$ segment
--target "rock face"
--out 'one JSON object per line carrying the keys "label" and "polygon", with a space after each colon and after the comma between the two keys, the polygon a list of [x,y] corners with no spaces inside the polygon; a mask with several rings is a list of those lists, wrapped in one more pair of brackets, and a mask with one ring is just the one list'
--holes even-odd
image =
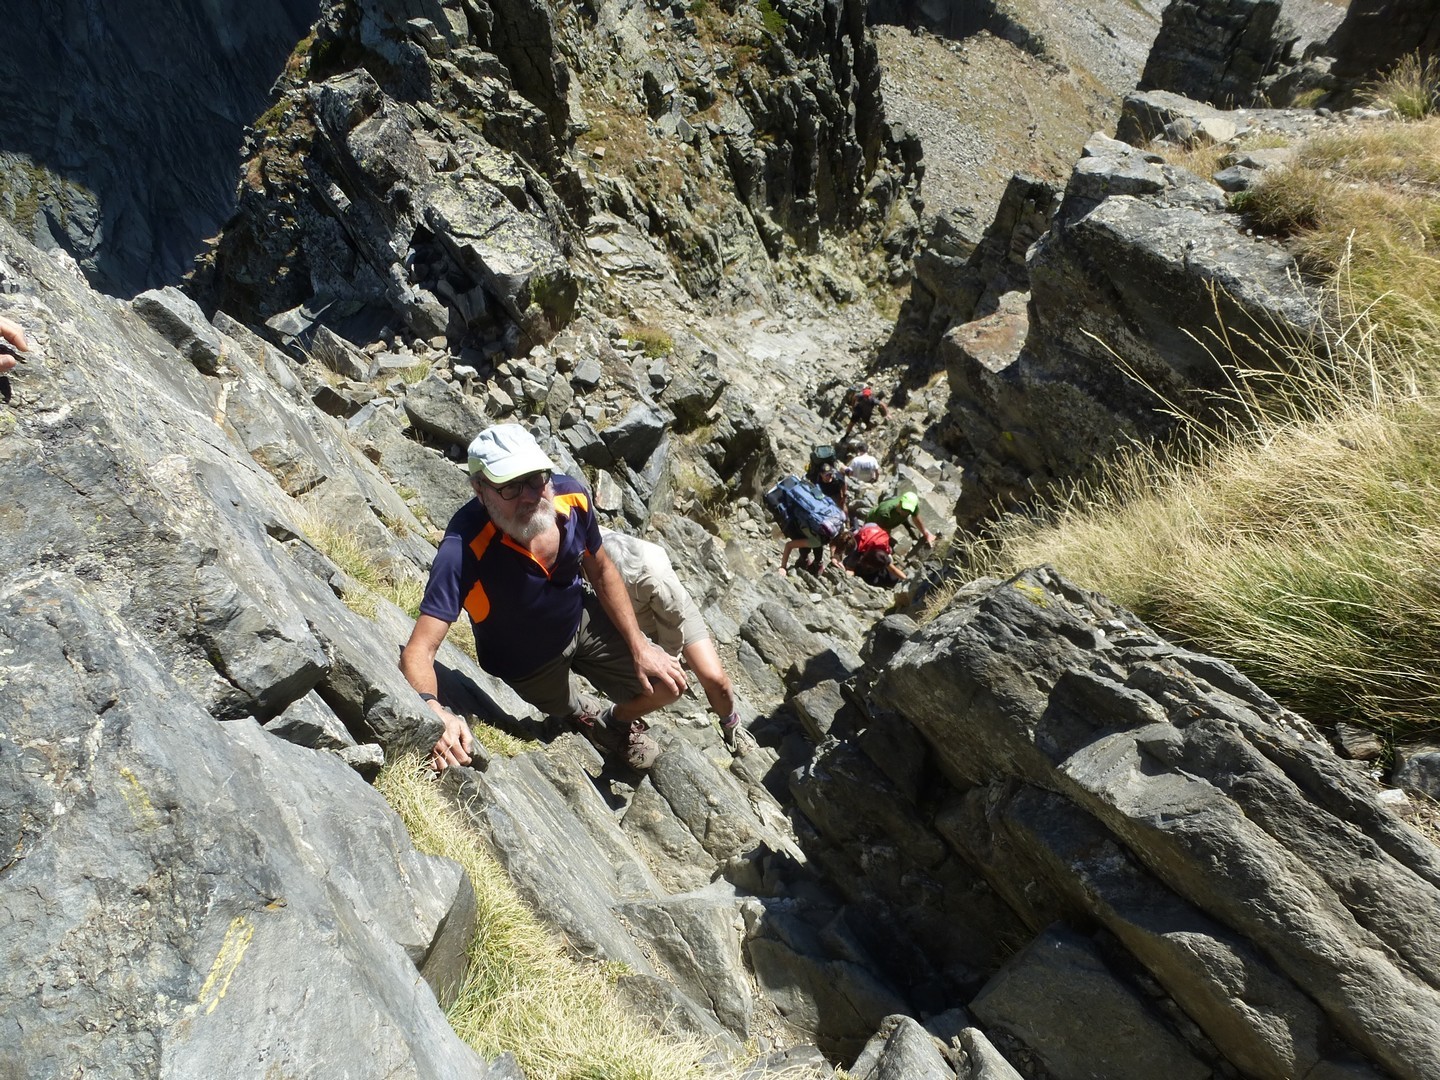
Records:
{"label": "rock face", "polygon": [[[1440,1067],[1432,1032],[1440,999],[1427,942],[1440,901],[1438,852],[1380,806],[1360,773],[1338,760],[1302,719],[1286,712],[1225,664],[1166,645],[1123,610],[1037,570],[959,604],[900,649],[877,688],[877,699],[915,726],[953,794],[928,791],[936,826],[1040,936],[1006,965],[969,1006],[993,1035],[998,1029],[1026,1044],[1055,1076],[1088,1076],[1114,1049],[1119,1024],[1146,1048],[1100,1069],[1107,1076],[1212,1075],[1223,1057],[1246,1076],[1430,1076]],[[1073,1000],[1093,1022],[1066,1028],[1054,1008],[1040,1021],[1033,1002]],[[1115,1000],[1115,1023],[1095,1021],[1107,998]],[[1355,1050],[1378,1064],[1380,1073],[1359,1063]]]}
{"label": "rock face", "polygon": [[1401,58],[1413,52],[1425,57],[1434,56],[1440,47],[1440,6],[1432,0],[1408,3],[1397,0],[1353,0],[1347,7],[1343,21],[1330,41],[1327,51],[1336,58],[1332,69],[1337,77],[1352,80],[1362,80],[1391,67]]}
{"label": "rock face", "polygon": [[1166,90],[1220,107],[1288,105],[1304,90],[1324,94],[1331,101],[1350,102],[1365,83],[1388,70],[1407,54],[1432,55],[1440,45],[1440,11],[1433,2],[1411,3],[1371,0],[1341,5],[1318,0],[1173,0],[1165,10],[1162,25],[1140,81],[1139,90]]}
{"label": "rock face", "polygon": [[488,1066],[452,1034],[436,1002],[456,989],[456,961],[474,927],[475,899],[457,867],[416,853],[384,802],[333,752],[286,743],[260,725],[275,720],[311,744],[402,739],[422,716],[389,662],[390,645],[338,599],[328,579],[339,571],[298,537],[297,506],[245,451],[282,438],[309,447],[315,474],[406,513],[360,456],[302,421],[296,399],[264,372],[267,359],[201,324],[224,358],[220,367],[178,351],[133,311],[107,303],[1,225],[10,306],[28,325],[37,344],[3,419],[4,576],[0,580],[0,785],[4,792],[3,946],[4,1064],[30,1075],[87,1067],[131,1075],[253,1073],[272,1055],[298,1071],[373,1076],[519,1076],[512,1063]]}
{"label": "rock face", "polygon": [[1253,98],[1264,77],[1289,58],[1295,38],[1286,39],[1281,24],[1282,0],[1172,0],[1163,13],[1162,23],[1139,83],[1140,90],[1161,89],[1226,108],[1256,104]]}
{"label": "rock face", "polygon": [[144,0],[115,9],[67,1],[21,0],[5,10],[14,49],[25,61],[8,64],[0,80],[6,105],[0,119],[0,209],[39,247],[66,250],[101,289],[126,296],[177,280],[233,210],[235,155],[245,127],[268,106],[271,87],[317,14],[319,0],[262,0],[216,17],[207,9],[175,0]]}
{"label": "rock face", "polygon": [[[917,228],[909,200],[918,179],[919,143],[891,135],[879,100],[876,49],[865,33],[862,3],[794,3],[768,28],[750,5],[710,15],[702,26],[683,12],[658,19],[627,2],[553,11],[542,5],[479,6],[469,17],[459,3],[438,4],[422,18],[400,3],[327,6],[306,59],[251,138],[238,211],[197,282],[207,304],[299,337],[305,345],[317,321],[359,342],[395,330],[422,340],[444,337],[452,350],[514,356],[551,339],[573,316],[590,254],[611,255],[614,214],[644,225],[656,250],[644,254],[658,273],[675,273],[691,295],[760,294],[773,288],[776,260],[818,251],[824,231],[860,232],[882,240],[895,265],[872,273],[902,272]],[[579,92],[582,72],[587,83],[629,87],[633,98]],[[755,60],[738,72],[726,57],[742,40]],[[649,142],[672,159],[639,158]],[[576,138],[595,148],[582,158]]]}
{"label": "rock face", "polygon": [[1028,303],[1021,312],[1018,293],[982,320],[950,329],[940,345],[952,392],[947,442],[970,467],[960,520],[973,525],[999,506],[1022,504],[1057,479],[1084,475],[1123,441],[1165,435],[1175,422],[1161,407],[1208,408],[1204,394],[1224,386],[1223,361],[1268,365],[1263,346],[1282,328],[1305,328],[1315,315],[1293,276],[1293,261],[1278,244],[1246,235],[1219,188],[1128,145],[1096,135],[1074,171],[1051,227],[1027,253]]}

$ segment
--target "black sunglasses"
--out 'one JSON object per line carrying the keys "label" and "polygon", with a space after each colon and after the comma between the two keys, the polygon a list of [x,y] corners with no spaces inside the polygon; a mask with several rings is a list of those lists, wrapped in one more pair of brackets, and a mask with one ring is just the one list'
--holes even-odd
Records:
{"label": "black sunglasses", "polygon": [[552,478],[552,472],[548,470],[543,470],[500,485],[496,485],[486,481],[487,485],[503,499],[507,501],[515,499],[525,490],[542,491]]}

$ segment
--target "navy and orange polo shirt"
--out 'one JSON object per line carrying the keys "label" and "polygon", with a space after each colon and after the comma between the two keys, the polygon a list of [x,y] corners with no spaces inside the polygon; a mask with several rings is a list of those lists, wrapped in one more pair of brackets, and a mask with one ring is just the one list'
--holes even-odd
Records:
{"label": "navy and orange polo shirt", "polygon": [[581,556],[599,551],[602,541],[588,490],[579,482],[559,472],[553,476],[554,501],[560,532],[559,551],[549,573],[530,553],[499,530],[477,497],[470,500],[451,519],[434,561],[420,611],[447,622],[456,622],[462,609],[470,616],[480,664],[487,672],[504,680],[521,679],[561,654],[579,630],[584,600]]}

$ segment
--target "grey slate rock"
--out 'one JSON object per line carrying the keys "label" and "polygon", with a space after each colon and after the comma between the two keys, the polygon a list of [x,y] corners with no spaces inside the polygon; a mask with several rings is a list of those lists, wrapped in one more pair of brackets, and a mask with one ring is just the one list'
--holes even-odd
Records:
{"label": "grey slate rock", "polygon": [[964,1061],[957,1074],[958,1080],[1022,1080],[1021,1076],[978,1028],[966,1027],[957,1036]]}
{"label": "grey slate rock", "polygon": [[356,745],[355,739],[318,693],[312,691],[292,702],[282,713],[262,725],[267,732],[294,743],[315,749],[341,749]]}
{"label": "grey slate rock", "polygon": [[136,313],[167,341],[174,346],[202,373],[211,376],[218,374],[222,355],[221,339],[196,303],[174,286],[167,286],[137,295],[131,303]]}
{"label": "grey slate rock", "polygon": [[603,369],[598,359],[592,356],[587,355],[578,360],[570,377],[572,383],[578,388],[585,391],[593,390],[599,385],[603,377]]}
{"label": "grey slate rock", "polygon": [[480,431],[489,426],[491,420],[474,403],[453,384],[432,375],[408,388],[404,400],[405,413],[416,428],[439,441],[442,446],[450,446],[462,452]]}
{"label": "grey slate rock", "polygon": [[822,1048],[847,1057],[858,1052],[885,1016],[905,1011],[904,998],[875,974],[876,965],[863,949],[832,923],[818,930],[810,921],[789,911],[795,906],[768,903],[756,935],[746,941],[746,952],[758,983],[793,1028],[816,1035]]}
{"label": "grey slate rock", "polygon": [[378,371],[378,361],[354,346],[326,326],[316,326],[309,345],[310,355],[330,370],[346,379],[363,384],[374,378]]}
{"label": "grey slate rock", "polygon": [[378,394],[372,387],[351,382],[336,384],[318,381],[312,393],[312,399],[317,407],[331,416],[338,418],[349,418],[355,416],[366,405],[375,400]]}
{"label": "grey slate rock", "polygon": [[1440,799],[1440,749],[1433,746],[1404,746],[1397,751],[1395,768],[1390,779],[1395,786],[1421,793],[1433,799]]}
{"label": "grey slate rock", "polygon": [[1213,178],[1214,182],[1226,192],[1234,193],[1247,190],[1255,185],[1263,174],[1258,170],[1241,165],[1233,165],[1215,172]]}
{"label": "grey slate rock", "polygon": [[1041,1057],[1049,1073],[1058,1080],[1086,1080],[1098,1074],[1110,1080],[1154,1080],[1157,1076],[1181,1080],[1208,1080],[1213,1074],[1209,1065],[1196,1058],[1132,988],[1114,975],[1090,941],[1062,927],[1051,927],[1012,959],[968,1006],[971,1012],[988,1026],[1013,1035]]}
{"label": "grey slate rock", "polygon": [[722,885],[693,893],[673,895],[657,901],[625,903],[619,911],[642,932],[648,946],[691,999],[706,1003],[718,1022],[741,1040],[749,1037],[753,1002],[740,954],[740,942],[734,926],[738,919],[737,898]]}
{"label": "grey slate rock", "polygon": [[642,469],[660,445],[671,419],[669,413],[651,405],[637,404],[631,408],[621,420],[601,431],[600,436],[611,454],[618,460],[623,460],[635,470]]}
{"label": "grey slate rock", "polygon": [[[1086,814],[1185,902],[1234,935],[1255,941],[1276,973],[1290,1002],[1314,1001],[1339,1039],[1393,1075],[1418,1080],[1440,1067],[1431,1033],[1440,1017],[1440,991],[1414,976],[1410,958],[1440,952],[1432,920],[1414,915],[1440,906],[1440,854],[1381,805],[1374,783],[1334,755],[1311,726],[1280,707],[1226,664],[1165,644],[1127,612],[1041,568],[957,604],[904,646],[880,680],[876,695],[919,727],[947,779],[982,805],[990,785],[1019,782],[1048,790],[1072,804],[1074,821]],[[1230,1026],[1266,1032],[1273,1077],[1286,1075],[1287,1053],[1304,1068],[1302,1039],[1291,1052],[1288,1021],[1255,1027],[1253,1010],[1225,982],[1239,953],[1213,932],[1206,964],[1183,963],[1192,974],[1210,970],[1209,1017],[1192,1000],[1189,1012],[1213,1043],[1240,1057]],[[1092,920],[1099,909],[1075,910],[1075,889],[1094,888],[1017,869],[1003,880],[986,875],[1030,919],[1048,909]],[[1131,934],[1117,923],[1116,934],[1174,996],[1188,993],[1160,954],[1164,939]],[[952,843],[986,865],[984,815],[971,815],[971,829],[946,832]],[[1349,1067],[1344,1049],[1329,1052],[1315,1068]],[[1073,866],[1073,850],[1054,861]],[[960,720],[953,702],[968,702]],[[1323,1032],[1310,1045],[1329,1046]]]}
{"label": "grey slate rock", "polygon": [[886,1018],[848,1071],[855,1080],[955,1080],[956,1074],[937,1047],[935,1039],[915,1020],[907,1016],[898,1015]]}
{"label": "grey slate rock", "polygon": [[[514,1077],[514,1070],[489,1068],[453,1034],[406,951],[426,950],[457,901],[459,867],[418,853],[385,803],[335,757],[274,739],[251,721],[217,725],[144,643],[93,605],[84,582],[50,574],[7,581],[0,589],[0,652],[7,690],[0,698],[0,723],[27,751],[3,756],[4,787],[20,813],[5,818],[7,861],[0,994],[9,1004],[0,1019],[5,1059],[34,1073],[76,1069],[155,1076],[168,1069],[182,1075],[252,1075],[273,1053],[302,1073],[328,1074],[340,1063],[356,1077]],[[122,954],[102,947],[122,933],[149,947]],[[311,1023],[289,1023],[302,1010]]]}

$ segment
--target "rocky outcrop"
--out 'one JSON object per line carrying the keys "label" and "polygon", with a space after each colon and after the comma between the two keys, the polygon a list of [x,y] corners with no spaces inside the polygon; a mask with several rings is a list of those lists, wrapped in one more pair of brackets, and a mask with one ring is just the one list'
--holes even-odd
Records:
{"label": "rocky outcrop", "polygon": [[319,11],[319,0],[269,0],[222,12],[173,0],[144,0],[113,9],[73,2],[22,1],[6,8],[13,59],[1,80],[6,106],[0,116],[0,209],[38,247],[67,251],[98,287],[123,296],[177,281],[234,209],[235,155],[245,127],[266,109],[272,86]]}
{"label": "rocky outcrop", "polygon": [[1344,19],[1329,42],[1326,52],[1334,57],[1333,72],[1339,78],[1356,81],[1367,79],[1387,70],[1407,54],[1415,53],[1423,57],[1433,57],[1440,49],[1440,7],[1431,0],[1407,3],[1396,0],[1353,0],[1346,8]]}
{"label": "rocky outcrop", "polygon": [[933,349],[947,329],[994,313],[1006,293],[1027,291],[1030,285],[1025,253],[1048,229],[1061,194],[1049,183],[1017,173],[1007,185],[994,218],[978,242],[968,240],[947,218],[937,219],[915,260],[914,279],[904,319],[925,322],[921,335],[926,346]]}
{"label": "rocky outcrop", "polygon": [[1332,103],[1352,104],[1364,85],[1390,69],[1406,55],[1431,56],[1440,45],[1440,12],[1433,3],[1396,3],[1389,0],[1370,0],[1342,5],[1315,0],[1175,0],[1165,10],[1163,22],[1139,84],[1139,90],[1166,90],[1220,107],[1289,105],[1303,94]]}
{"label": "rocky outcrop", "polygon": [[303,1072],[374,1076],[520,1076],[513,1062],[484,1063],[452,1033],[436,1001],[453,995],[475,919],[475,899],[458,867],[416,853],[393,814],[339,754],[359,758],[357,742],[405,746],[424,717],[393,665],[394,639],[346,607],[337,594],[343,574],[300,536],[303,510],[262,467],[266,447],[304,456],[316,492],[346,493],[377,554],[411,565],[425,553],[379,526],[379,513],[414,520],[370,465],[313,415],[284,358],[204,327],[221,358],[213,366],[178,350],[128,307],[109,304],[1,224],[9,314],[23,318],[35,345],[4,414],[0,590],[1,778],[6,806],[0,902],[4,909],[4,1065],[13,1072],[42,1075],[75,1068],[140,1076],[257,1072],[272,1056]]}
{"label": "rocky outcrop", "polygon": [[[918,178],[919,144],[890,132],[878,94],[878,62],[857,1],[837,5],[789,3],[768,27],[749,6],[702,24],[682,12],[657,19],[626,2],[557,11],[521,3],[498,9],[439,3],[423,18],[389,2],[326,8],[306,60],[251,138],[238,211],[196,282],[206,302],[306,345],[317,322],[362,345],[387,333],[443,342],[452,353],[483,363],[548,341],[572,319],[583,282],[603,272],[589,257],[608,254],[617,217],[650,233],[643,269],[656,277],[670,274],[694,295],[768,293],[782,263],[799,252],[818,253],[823,232],[860,232],[882,252],[869,274],[884,276],[903,266],[914,245],[916,219],[909,203]],[[709,46],[718,36],[723,47],[743,45],[752,59],[737,69]],[[619,98],[577,92],[581,79],[623,88]],[[830,278],[841,295],[854,292],[850,267]]]}
{"label": "rocky outcrop", "polygon": [[1123,442],[1164,436],[1172,429],[1177,405],[1201,412],[1218,407],[1214,394],[1225,386],[1224,364],[1270,365],[1266,344],[1283,330],[1309,327],[1316,315],[1293,273],[1293,261],[1278,244],[1248,236],[1218,187],[1121,142],[1096,135],[1075,168],[1052,227],[1028,253],[1029,299],[1022,313],[1016,295],[983,320],[951,329],[939,348],[949,375],[952,409],[945,441],[968,463],[966,498],[958,512],[962,523],[975,524],[1000,506],[1022,504],[1056,480],[1084,475]]}
{"label": "rocky outcrop", "polygon": [[918,759],[945,779],[948,794],[931,781],[922,789],[936,828],[1037,935],[1029,946],[1008,960],[968,1006],[992,1036],[1019,1040],[1055,1076],[1211,1076],[1231,1067],[1253,1077],[1430,1076],[1440,1067],[1431,1033],[1440,1004],[1427,929],[1440,907],[1440,856],[1379,803],[1365,776],[1339,760],[1303,720],[1287,712],[1225,664],[1165,644],[1121,608],[1037,570],[965,599],[901,648],[882,678],[875,697],[919,731],[926,751]]}
{"label": "rocky outcrop", "polygon": [[1162,89],[1224,108],[1252,105],[1262,80],[1289,57],[1295,38],[1287,38],[1281,24],[1282,0],[1173,0],[1164,11],[1160,28],[1139,83],[1139,90]]}

